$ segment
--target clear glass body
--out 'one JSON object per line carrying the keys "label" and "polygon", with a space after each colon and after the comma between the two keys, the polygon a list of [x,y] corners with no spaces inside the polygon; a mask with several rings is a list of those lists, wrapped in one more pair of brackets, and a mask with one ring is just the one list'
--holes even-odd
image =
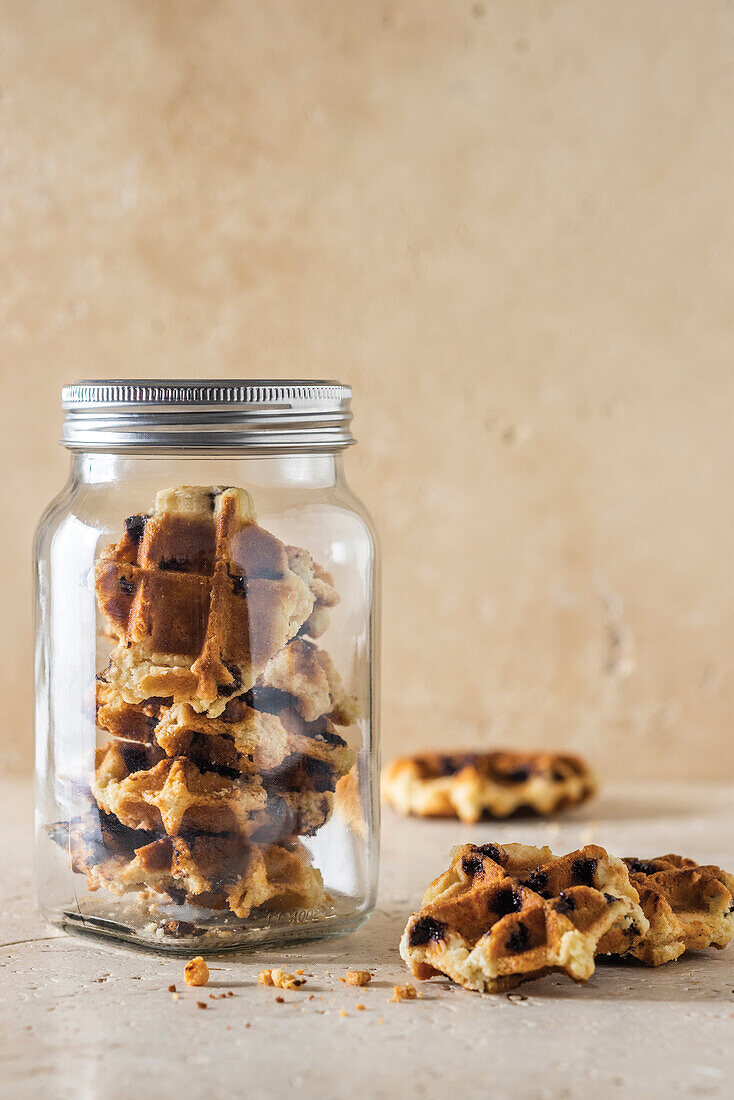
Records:
{"label": "clear glass body", "polygon": [[36,865],[39,905],[49,921],[67,928],[181,953],[243,947],[343,934],[360,925],[374,907],[378,856],[378,558],[370,516],[346,485],[340,453],[267,456],[128,455],[75,453],[67,484],[39,521],[35,549],[37,592],[36,705]]}

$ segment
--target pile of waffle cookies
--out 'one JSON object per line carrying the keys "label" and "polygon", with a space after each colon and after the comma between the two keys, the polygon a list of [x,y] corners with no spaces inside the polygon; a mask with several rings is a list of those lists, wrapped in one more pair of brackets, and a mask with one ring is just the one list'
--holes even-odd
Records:
{"label": "pile of waffle cookies", "polygon": [[88,788],[88,812],[53,828],[52,836],[68,850],[72,870],[86,875],[89,889],[182,903],[247,918],[257,910],[320,909],[327,901],[320,871],[313,865],[301,838],[314,835],[333,815],[336,784],[354,767],[355,753],[342,733],[358,719],[357,701],[347,693],[327,652],[315,643],[328,626],[330,609],[339,601],[331,576],[303,549],[285,545],[257,523],[251,496],[242,488],[184,486],[158,492],[152,512],[127,518],[121,539],[101,552],[95,571],[96,598],[104,629],[112,647],[107,667],[98,675],[96,709],[99,746]]}
{"label": "pile of waffle cookies", "polygon": [[[592,844],[558,857],[549,848],[518,844],[463,844],[452,851],[449,867],[427,887],[420,909],[408,918],[399,951],[414,976],[422,980],[441,974],[469,990],[498,993],[553,971],[583,983],[594,974],[597,958],[635,960],[653,968],[680,958],[687,951],[726,947],[734,937],[734,874],[672,854],[649,859],[619,858]],[[456,818],[468,824],[530,812],[543,816],[584,802],[596,792],[596,778],[581,757],[562,753],[496,750],[417,754],[395,760],[382,771],[381,796],[399,813],[421,817]]]}
{"label": "pile of waffle cookies", "polygon": [[685,951],[727,947],[734,936],[734,877],[715,866],[704,866],[672,854],[649,860],[615,858],[600,846],[589,845],[558,858],[548,848],[519,844],[465,844],[453,850],[449,868],[427,887],[420,910],[409,918],[400,945],[401,956],[419,980],[442,974],[465,988],[482,992],[501,992],[550,972],[564,973],[579,983],[593,975],[597,956],[633,959],[654,967],[679,958]]}

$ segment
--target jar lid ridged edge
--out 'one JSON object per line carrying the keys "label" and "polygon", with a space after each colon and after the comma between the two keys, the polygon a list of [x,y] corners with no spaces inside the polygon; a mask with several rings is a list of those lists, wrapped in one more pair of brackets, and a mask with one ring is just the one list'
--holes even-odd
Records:
{"label": "jar lid ridged edge", "polygon": [[157,379],[120,380],[84,380],[64,386],[62,390],[62,407],[66,410],[104,405],[216,405],[281,405],[294,402],[327,402],[341,405],[352,397],[351,388],[338,382],[330,380],[204,380],[181,381]]}
{"label": "jar lid ridged edge", "polygon": [[196,379],[112,379],[79,381],[62,388],[62,407],[65,412],[61,442],[69,449],[149,452],[185,450],[241,452],[307,450],[339,450],[354,443],[350,428],[352,388],[332,380]]}

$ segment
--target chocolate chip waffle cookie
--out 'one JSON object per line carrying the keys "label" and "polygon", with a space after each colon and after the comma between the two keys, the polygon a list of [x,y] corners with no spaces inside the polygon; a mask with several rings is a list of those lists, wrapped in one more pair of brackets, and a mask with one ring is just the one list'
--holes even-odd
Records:
{"label": "chocolate chip waffle cookie", "polygon": [[290,697],[302,718],[309,723],[327,715],[335,724],[347,726],[355,722],[359,716],[357,700],[345,691],[341,678],[325,650],[302,638],[297,638],[271,659],[257,680],[253,694],[254,698],[265,696],[264,688],[285,693]]}
{"label": "chocolate chip waffle cookie", "polygon": [[[289,728],[277,715],[255,710],[237,699],[237,706],[230,709],[226,721],[222,719],[211,720],[184,705],[175,706],[163,712],[155,732],[156,741],[168,754],[198,755],[214,761],[218,756],[228,760],[225,765],[245,774],[253,772],[262,773],[264,778],[277,770],[286,771],[300,764],[300,770],[293,779],[318,775],[326,779],[325,785],[332,789],[338,779],[353,763],[354,753],[327,718],[315,724],[305,732],[298,732],[299,727],[288,722]],[[287,723],[289,712],[283,712]]]}
{"label": "chocolate chip waffle cookie", "polygon": [[113,817],[93,810],[68,824],[54,827],[51,836],[68,851],[73,871],[86,874],[90,891],[104,888],[117,895],[146,891],[168,895],[174,901],[211,909],[229,908],[235,915],[245,918],[255,909],[263,907],[270,911],[321,906],[325,900],[321,875],[310,863],[306,850],[298,842],[285,846],[253,843],[240,835],[199,835],[152,839],[150,834],[125,828]]}
{"label": "chocolate chip waffle cookie", "polygon": [[68,853],[71,868],[75,873],[88,874],[95,866],[105,862],[110,870],[115,861],[119,861],[119,866],[123,867],[131,860],[135,849],[149,844],[156,839],[156,834],[150,831],[132,829],[121,824],[115,816],[106,814],[90,798],[90,808],[88,812],[67,822],[58,822],[48,827],[48,833],[52,840]]}
{"label": "chocolate chip waffle cookie", "polygon": [[489,844],[481,846],[465,845],[454,850],[450,867],[427,888],[421,910],[410,918],[400,944],[400,953],[417,979],[443,974],[470,990],[498,992],[551,971],[560,971],[581,982],[592,976],[596,951],[626,949],[640,941],[649,928],[623,861],[610,857],[603,848],[590,845],[557,859],[548,848]]}
{"label": "chocolate chip waffle cookie", "polygon": [[155,744],[154,732],[159,721],[162,708],[171,703],[171,699],[159,698],[151,698],[137,704],[126,703],[115,688],[108,684],[102,673],[97,679],[96,688],[96,715],[98,727],[118,739],[138,744],[151,746]]}
{"label": "chocolate chip waffle cookie", "polygon": [[394,760],[381,774],[381,795],[395,810],[406,815],[456,817],[467,823],[478,822],[482,817],[503,818],[519,810],[547,814],[581,803],[595,792],[595,780],[585,763],[576,756],[546,752],[491,751],[444,754],[426,753]]}
{"label": "chocolate chip waffle cookie", "polygon": [[680,957],[686,950],[701,950],[712,946],[721,949],[727,946],[734,936],[734,877],[715,866],[700,866],[692,860],[670,854],[650,860],[629,858],[624,861],[629,869],[631,882],[639,894],[641,907],[649,923],[649,930],[637,944],[628,947],[627,953],[650,966],[657,966]]}
{"label": "chocolate chip waffle cookie", "polygon": [[329,611],[338,603],[340,598],[334,587],[334,580],[331,574],[311,558],[307,551],[293,546],[287,546],[287,553],[290,568],[307,583],[314,597],[314,606],[311,614],[299,631],[299,635],[307,635],[314,639],[320,637],[327,629],[329,622]]}
{"label": "chocolate chip waffle cookie", "polygon": [[280,693],[270,701],[281,716],[250,707],[243,697],[231,700],[220,717],[213,719],[196,711],[188,704],[167,705],[165,701],[153,700],[138,705],[126,704],[107,683],[98,683],[98,725],[120,739],[146,746],[158,745],[169,757],[186,757],[203,769],[213,769],[232,776],[272,773],[272,779],[289,772],[294,782],[315,781],[320,789],[334,789],[339,778],[347,772],[354,762],[354,752],[337,732],[331,720],[324,716],[311,723],[304,722],[295,709],[295,700]]}
{"label": "chocolate chip waffle cookie", "polygon": [[152,514],[129,517],[123,539],[102,551],[96,570],[96,586],[99,604],[113,638],[118,640],[105,677],[127,703],[140,703],[152,697],[169,697],[215,716],[223,710],[227,699],[248,689],[269,662],[304,625],[316,606],[305,557],[298,563],[305,580],[290,568],[286,546],[256,523],[251,498],[245,490],[232,488],[184,487],[158,492]]}
{"label": "chocolate chip waffle cookie", "polygon": [[111,742],[97,751],[95,771],[91,786],[96,803],[106,814],[114,814],[122,824],[134,829],[161,830],[174,837],[183,829],[200,829],[206,832],[240,832],[247,836],[253,829],[253,813],[266,807],[267,796],[259,777],[232,779],[210,771],[202,771],[190,761],[182,757],[169,758],[158,748],[143,748],[122,742]]}
{"label": "chocolate chip waffle cookie", "polygon": [[337,813],[349,825],[350,829],[363,839],[367,837],[369,817],[372,808],[365,804],[361,788],[359,772],[355,766],[339,780],[335,790],[335,804]]}
{"label": "chocolate chip waffle cookie", "polygon": [[322,791],[303,786],[292,790],[269,790],[267,808],[254,816],[254,827],[253,837],[259,841],[279,842],[299,836],[313,836],[330,819],[333,809],[335,796],[333,792],[328,790]]}

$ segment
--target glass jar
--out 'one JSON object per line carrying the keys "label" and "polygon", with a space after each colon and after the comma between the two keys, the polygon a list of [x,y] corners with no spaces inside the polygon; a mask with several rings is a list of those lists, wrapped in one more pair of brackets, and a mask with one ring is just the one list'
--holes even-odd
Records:
{"label": "glass jar", "polygon": [[172,382],[152,381],[84,382],[64,388],[64,443],[71,451],[70,480],[42,517],[36,534],[37,622],[36,673],[37,788],[36,819],[38,894],[42,911],[53,924],[167,950],[204,951],[339,935],[357,928],[374,907],[378,859],[377,554],[371,519],[344,481],[343,451],[351,442],[350,388],[329,382]]}

